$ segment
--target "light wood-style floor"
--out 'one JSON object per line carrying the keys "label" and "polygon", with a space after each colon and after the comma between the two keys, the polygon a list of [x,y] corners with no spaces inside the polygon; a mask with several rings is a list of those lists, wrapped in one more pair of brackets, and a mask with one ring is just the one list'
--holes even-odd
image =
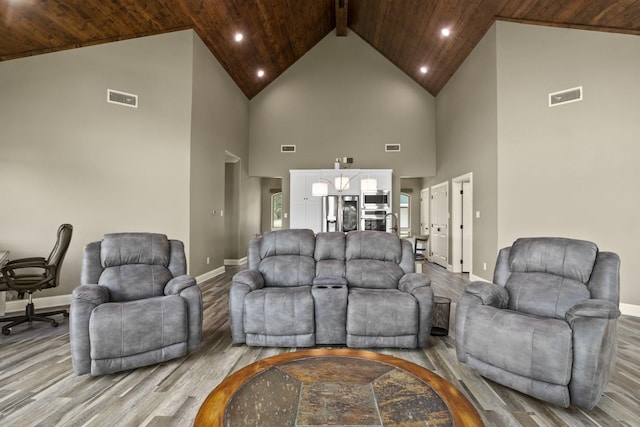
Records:
{"label": "light wood-style floor", "polygon": [[[60,316],[60,326],[55,329],[44,323],[16,327],[10,336],[0,336],[0,426],[187,426],[192,424],[199,407],[209,393],[229,374],[257,360],[294,349],[255,348],[231,345],[228,318],[228,291],[232,276],[239,268],[229,266],[226,273],[201,285],[205,308],[202,346],[198,351],[186,357],[163,364],[114,375],[93,378],[89,376],[76,377],[72,371],[69,346],[68,321]],[[488,426],[640,426],[640,318],[622,316],[619,325],[617,370],[598,407],[589,412],[573,407],[563,409],[539,401],[486,380],[456,361],[453,328],[448,337],[431,337],[428,348],[416,350],[383,350],[379,352],[408,360],[432,370],[452,383],[470,399]],[[450,297],[455,302],[468,281],[463,275],[453,274],[439,267],[427,264],[424,270],[431,276],[435,294]]]}

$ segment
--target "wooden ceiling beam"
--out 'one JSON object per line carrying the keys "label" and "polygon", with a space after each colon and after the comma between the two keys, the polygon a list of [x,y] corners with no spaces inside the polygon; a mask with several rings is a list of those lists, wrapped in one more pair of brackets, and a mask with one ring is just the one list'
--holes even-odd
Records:
{"label": "wooden ceiling beam", "polygon": [[347,36],[348,16],[348,0],[335,0],[336,14],[336,35],[341,37]]}

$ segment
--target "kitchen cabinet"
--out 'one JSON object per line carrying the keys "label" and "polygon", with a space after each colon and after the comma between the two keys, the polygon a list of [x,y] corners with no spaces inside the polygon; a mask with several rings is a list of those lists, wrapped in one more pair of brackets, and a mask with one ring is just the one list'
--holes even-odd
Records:
{"label": "kitchen cabinet", "polygon": [[377,186],[378,190],[382,190],[387,191],[391,194],[392,188],[392,170],[375,170],[370,173],[370,178],[375,178],[377,181]]}
{"label": "kitchen cabinet", "polygon": [[321,197],[314,197],[312,194],[312,184],[319,181],[320,175],[313,171],[290,171],[290,228],[307,228],[311,229],[315,232],[321,232],[321,217],[322,201]]}
{"label": "kitchen cabinet", "polygon": [[[320,169],[318,170],[290,170],[290,205],[289,209],[290,219],[290,228],[306,228],[311,229],[316,233],[321,231],[322,225],[322,197],[312,196],[312,184],[318,182],[327,182],[329,195],[353,195],[360,196],[361,191],[360,180],[370,178],[376,178],[378,190],[388,191],[391,195],[392,183],[392,170],[388,169]],[[335,179],[341,176],[349,181],[349,188],[339,192],[335,185]]]}
{"label": "kitchen cabinet", "polygon": [[[337,170],[321,170],[318,179],[324,182],[328,182],[329,195],[360,195],[360,175],[359,170],[353,170],[343,169]],[[339,192],[340,184],[339,178],[343,179],[343,190]],[[338,185],[336,185],[336,179],[338,179]],[[348,188],[344,188],[344,187],[348,186]]]}

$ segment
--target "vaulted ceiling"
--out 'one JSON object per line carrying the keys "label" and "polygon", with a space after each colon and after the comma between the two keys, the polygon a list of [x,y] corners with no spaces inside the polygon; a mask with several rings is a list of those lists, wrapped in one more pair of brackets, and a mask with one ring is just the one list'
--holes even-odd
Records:
{"label": "vaulted ceiling", "polygon": [[[32,55],[185,29],[193,29],[205,43],[247,97],[251,99],[334,29],[344,24],[343,15],[347,16],[347,26],[433,95],[437,95],[496,19],[534,24],[625,33],[640,35],[640,0],[293,0],[0,0],[0,60],[9,60]],[[447,38],[440,33],[443,28],[449,28],[451,33]],[[240,43],[234,37],[239,31],[245,36]],[[265,71],[261,78],[257,73],[258,69]],[[427,68],[426,74],[420,71],[421,66]]]}

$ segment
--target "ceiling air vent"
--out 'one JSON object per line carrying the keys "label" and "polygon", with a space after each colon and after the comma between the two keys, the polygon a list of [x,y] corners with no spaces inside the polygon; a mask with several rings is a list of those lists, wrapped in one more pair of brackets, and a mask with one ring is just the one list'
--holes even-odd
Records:
{"label": "ceiling air vent", "polygon": [[551,107],[573,102],[582,101],[583,99],[583,90],[582,86],[578,87],[561,91],[552,93],[549,94],[549,107]]}
{"label": "ceiling air vent", "polygon": [[134,108],[138,108],[138,97],[137,95],[113,90],[108,88],[107,102],[126,106]]}
{"label": "ceiling air vent", "polygon": [[295,153],[296,151],[296,145],[281,145],[281,153]]}
{"label": "ceiling air vent", "polygon": [[400,152],[401,150],[401,145],[399,144],[385,144],[385,152]]}

